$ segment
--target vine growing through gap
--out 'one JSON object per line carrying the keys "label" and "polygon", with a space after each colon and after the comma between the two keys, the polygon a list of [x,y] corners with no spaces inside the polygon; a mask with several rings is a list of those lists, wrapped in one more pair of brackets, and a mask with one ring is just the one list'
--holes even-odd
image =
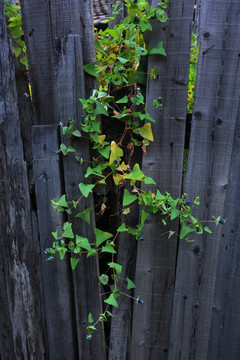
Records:
{"label": "vine growing through gap", "polygon": [[[99,281],[107,289],[105,303],[106,307],[97,319],[93,319],[92,313],[88,314],[87,340],[91,340],[99,322],[106,321],[112,316],[111,306],[118,307],[118,296],[127,296],[133,299],[139,304],[143,304],[144,300],[140,296],[132,297],[128,292],[136,286],[130,278],[125,279],[126,289],[121,289],[118,285],[122,272],[122,266],[115,261],[116,253],[116,243],[121,232],[126,232],[138,241],[144,241],[142,231],[144,224],[150,213],[155,214],[160,213],[164,225],[169,239],[176,233],[171,228],[171,221],[178,218],[181,228],[178,238],[192,241],[192,234],[212,233],[209,227],[203,225],[193,214],[194,205],[199,205],[200,201],[198,197],[191,204],[186,193],[175,199],[167,192],[163,194],[157,189],[157,183],[149,176],[143,173],[138,163],[134,163],[133,158],[134,148],[140,147],[144,155],[147,155],[147,148],[154,139],[151,123],[155,122],[148,110],[140,86],[145,83],[145,76],[141,64],[141,57],[150,55],[167,56],[161,41],[152,49],[145,43],[144,34],[148,31],[152,31],[151,22],[155,21],[166,22],[168,18],[165,10],[170,0],[160,1],[156,9],[144,0],[124,0],[123,3],[127,10],[127,16],[121,22],[112,29],[101,30],[95,33],[96,39],[96,61],[84,66],[84,70],[89,74],[98,78],[99,88],[94,90],[91,96],[87,99],[80,99],[83,112],[79,120],[81,126],[77,127],[77,121],[69,121],[67,125],[60,123],[63,135],[68,135],[69,140],[67,144],[61,144],[57,153],[65,155],[71,152],[76,152],[76,161],[81,165],[85,161],[71,144],[71,140],[78,138],[80,142],[82,136],[88,136],[93,150],[97,155],[93,157],[91,164],[87,169],[85,178],[93,177],[97,180],[93,183],[85,182],[78,184],[79,190],[79,198],[74,200],[66,198],[66,194],[52,200],[52,208],[57,212],[72,214],[81,221],[90,224],[91,207],[83,208],[80,201],[89,196],[97,184],[108,187],[108,180],[111,176],[115,186],[123,188],[122,221],[115,234],[94,228],[95,239],[89,239],[73,232],[71,222],[65,222],[61,234],[57,230],[52,233],[54,240],[51,248],[44,249],[49,261],[53,261],[58,253],[62,261],[67,252],[71,254],[70,263],[73,271],[83,256],[89,257],[95,256],[99,253],[111,253],[111,261],[107,261],[107,271],[99,276]],[[124,129],[118,141],[113,140],[107,141],[101,129],[101,115],[124,124]],[[133,206],[140,206],[140,222],[134,227],[128,225],[128,216]],[[148,75],[152,81],[157,77],[158,70],[156,66]],[[109,19],[114,21],[114,16],[119,13],[119,2],[113,9],[113,16]],[[157,108],[163,106],[159,96],[152,104]],[[141,187],[141,183],[151,186],[154,190],[145,191]],[[217,224],[227,221],[218,217],[213,220]],[[104,203],[100,211],[105,212]]]}

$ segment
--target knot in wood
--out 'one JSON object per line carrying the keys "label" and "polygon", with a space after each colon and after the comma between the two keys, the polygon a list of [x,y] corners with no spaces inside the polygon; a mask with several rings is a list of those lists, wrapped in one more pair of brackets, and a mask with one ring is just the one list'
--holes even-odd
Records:
{"label": "knot in wood", "polygon": [[194,112],[194,116],[196,119],[200,119],[202,116],[202,115],[201,111],[196,111]]}

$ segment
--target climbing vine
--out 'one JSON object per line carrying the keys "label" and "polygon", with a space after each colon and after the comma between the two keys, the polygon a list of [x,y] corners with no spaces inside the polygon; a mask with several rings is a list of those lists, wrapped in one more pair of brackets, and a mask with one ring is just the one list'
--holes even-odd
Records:
{"label": "climbing vine", "polygon": [[28,68],[28,62],[27,58],[26,45],[24,41],[21,11],[19,3],[16,0],[16,5],[14,2],[13,4],[11,0],[4,0],[4,7],[5,15],[7,19],[7,26],[10,37],[11,35],[12,41],[12,48],[15,55],[23,65],[27,68]]}
{"label": "climbing vine", "polygon": [[[52,200],[53,211],[71,214],[76,211],[75,217],[90,225],[92,207],[83,208],[82,199],[88,198],[98,183],[107,187],[110,176],[116,187],[123,188],[123,199],[121,213],[122,221],[115,234],[94,228],[94,239],[89,239],[73,232],[71,221],[65,222],[61,233],[57,230],[52,233],[54,240],[52,247],[45,249],[48,261],[52,261],[59,254],[61,261],[66,253],[70,253],[70,263],[73,271],[83,256],[90,257],[102,253],[111,253],[111,261],[107,261],[107,271],[99,276],[99,282],[107,288],[105,303],[106,307],[96,320],[91,313],[88,315],[87,340],[91,340],[93,334],[99,322],[106,321],[112,316],[111,306],[118,307],[118,297],[124,295],[134,299],[139,304],[143,304],[144,300],[138,295],[135,299],[127,292],[136,286],[130,278],[125,278],[126,289],[120,289],[119,283],[122,273],[122,265],[116,262],[116,244],[120,233],[125,232],[135,237],[137,241],[144,241],[142,230],[145,222],[150,214],[160,214],[169,239],[177,233],[171,227],[171,221],[178,218],[181,228],[178,238],[192,241],[192,234],[212,233],[209,227],[205,226],[193,215],[194,205],[200,205],[198,196],[191,204],[186,193],[175,199],[167,192],[163,194],[157,188],[157,183],[149,176],[143,173],[139,164],[133,162],[133,154],[136,147],[141,148],[143,154],[147,156],[147,148],[154,139],[151,123],[156,123],[147,109],[141,87],[146,81],[144,72],[141,62],[142,57],[154,54],[160,56],[167,56],[162,41],[152,48],[145,43],[144,34],[152,29],[151,23],[155,21],[166,22],[168,18],[165,10],[170,0],[161,1],[156,9],[144,0],[123,0],[128,16],[112,29],[108,28],[95,33],[96,39],[96,61],[84,66],[85,72],[97,78],[99,85],[88,99],[80,99],[82,110],[79,128],[77,122],[71,121],[67,124],[59,123],[63,134],[68,136],[68,142],[61,145],[57,152],[65,156],[71,152],[76,152],[76,161],[81,165],[85,161],[72,145],[70,140],[88,136],[94,153],[92,161],[85,174],[85,179],[92,178],[97,179],[91,183],[88,181],[79,183],[79,198],[74,200],[66,198],[66,194]],[[109,118],[113,122],[121,122],[124,129],[118,140],[107,140],[106,134],[102,133],[101,116]],[[128,226],[128,215],[131,211],[133,206],[140,206],[140,221],[134,226]],[[158,70],[156,66],[148,75],[152,81],[157,77]],[[160,95],[153,103],[156,108],[162,107]],[[120,12],[118,3],[113,9],[113,17]],[[213,220],[217,225],[226,221],[219,217]],[[147,185],[154,190],[144,190],[140,184]],[[105,212],[104,203],[100,211]]]}

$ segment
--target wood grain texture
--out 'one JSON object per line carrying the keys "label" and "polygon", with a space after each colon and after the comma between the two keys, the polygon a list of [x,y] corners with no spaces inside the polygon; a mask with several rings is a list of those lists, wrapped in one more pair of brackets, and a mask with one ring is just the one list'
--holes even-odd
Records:
{"label": "wood grain texture", "polygon": [[47,357],[50,359],[67,359],[72,360],[77,358],[78,351],[77,342],[76,320],[74,315],[74,301],[72,281],[72,276],[69,261],[67,254],[64,261],[60,261],[58,254],[53,262],[47,262],[48,255],[44,254],[44,249],[50,248],[54,239],[51,235],[51,232],[58,230],[60,236],[62,232],[62,228],[64,220],[62,213],[55,213],[52,208],[51,201],[54,198],[60,198],[63,193],[62,175],[60,159],[56,152],[59,147],[59,135],[57,125],[33,126],[33,164],[37,211],[38,215],[39,231],[41,254],[41,279],[43,295],[43,299],[42,308],[46,325],[47,349]]}
{"label": "wood grain texture", "polygon": [[[155,141],[149,147],[147,156],[143,158],[143,173],[151,176],[158,184],[161,192],[168,191],[175,197],[180,195],[181,191],[186,110],[186,101],[188,78],[189,55],[193,9],[193,1],[171,1],[167,10],[169,21],[161,24],[153,22],[153,31],[150,35],[150,46],[153,47],[162,40],[167,53],[167,58],[157,55],[149,56],[148,72],[157,65],[159,72],[159,76],[156,80],[147,82],[147,100],[148,110],[156,121],[153,127]],[[161,216],[151,216],[146,222],[143,233],[145,240],[138,244],[137,262],[135,278],[136,282],[136,294],[144,299],[144,305],[134,303],[131,352],[131,359],[167,359],[174,285],[177,244],[177,236],[173,237],[169,240],[166,235],[161,235],[168,230],[162,226]],[[153,109],[152,101],[162,96],[163,108]],[[177,222],[170,226],[178,232],[178,226]],[[156,1],[152,4],[156,5]]]}
{"label": "wood grain texture", "polygon": [[240,359],[240,347],[239,343],[240,337],[240,322],[239,324],[240,308],[238,299],[240,290],[239,283],[239,258],[240,254],[239,241],[239,231],[240,187],[239,181],[240,177],[240,109],[238,108],[237,120],[236,124],[233,148],[231,159],[231,165],[229,173],[225,203],[224,204],[224,216],[229,221],[221,228],[221,237],[219,237],[219,252],[216,279],[215,292],[212,307],[212,315],[211,328],[209,334],[209,343],[207,359],[216,360],[230,359],[235,360]]}
{"label": "wood grain texture", "polygon": [[[195,213],[201,221],[211,220],[212,214],[223,216],[233,147],[233,143],[236,125],[240,86],[239,67],[239,50],[238,46],[240,34],[239,27],[240,16],[239,9],[239,1],[205,1],[201,2],[200,25],[200,50],[191,138],[190,143],[186,189],[190,201],[193,201],[196,196],[200,196],[201,204]],[[196,236],[193,244],[187,244],[182,241],[179,248],[171,336],[171,351],[168,359],[191,359],[198,360],[207,359],[212,316],[214,303],[214,293],[217,281],[221,279],[216,279],[219,249],[222,241],[221,228],[215,229],[213,225],[213,234],[208,234],[200,237]],[[219,359],[216,354],[210,359]],[[213,355],[213,348],[209,354]]]}
{"label": "wood grain texture", "polygon": [[[98,330],[91,342],[86,341],[86,330],[88,313],[91,312],[94,318],[97,319],[99,314],[102,312],[99,281],[98,278],[99,273],[98,266],[98,257],[87,258],[83,255],[73,275],[73,279],[78,336],[79,359],[105,360],[105,343],[102,323],[99,323]],[[79,99],[86,96],[85,84],[85,77],[83,71],[82,40],[79,35],[68,35],[61,43],[62,52],[59,58],[57,74],[58,106],[58,120],[66,124],[70,120],[76,121],[78,125],[82,112]],[[88,139],[83,131],[83,136],[80,140],[74,139],[69,143],[76,149],[76,153],[71,153],[66,157],[63,158],[63,162],[65,189],[68,201],[80,199],[81,194],[77,185],[82,182],[86,183],[86,179],[84,176],[86,169],[89,165],[88,160],[90,159]],[[95,225],[93,200],[90,195],[89,199],[83,198],[80,206],[69,219],[73,224],[73,229],[74,233],[89,239],[90,243],[96,242],[93,235],[93,229]],[[90,206],[92,207],[91,226],[87,225],[83,220],[73,217],[76,213]],[[76,160],[76,156],[81,157],[86,161],[81,165]],[[66,136],[64,142],[69,142]]]}
{"label": "wood grain texture", "polygon": [[41,312],[41,296],[39,282],[39,244],[31,229],[31,223],[30,202],[28,190],[28,182],[26,164],[24,160],[23,147],[20,129],[19,111],[17,104],[18,100],[15,82],[15,75],[13,61],[13,54],[8,43],[3,5],[3,0],[0,4],[0,104],[0,223],[0,255],[1,265],[0,285],[1,289],[0,302],[0,359],[43,359],[45,354],[44,335],[44,329]]}
{"label": "wood grain texture", "polygon": [[[59,56],[61,53],[61,42],[64,37],[72,34],[76,34],[82,36],[83,52],[83,60],[84,64],[91,62],[95,53],[93,35],[92,8],[91,0],[84,1],[72,0],[63,1],[59,0],[49,1],[41,0],[37,2],[34,0],[25,0],[21,2],[25,40],[27,45],[29,63],[35,115],[35,124],[52,124],[57,123],[56,118],[57,99],[56,76],[56,68]],[[87,89],[92,86],[92,79],[90,76],[86,78],[85,84]]]}

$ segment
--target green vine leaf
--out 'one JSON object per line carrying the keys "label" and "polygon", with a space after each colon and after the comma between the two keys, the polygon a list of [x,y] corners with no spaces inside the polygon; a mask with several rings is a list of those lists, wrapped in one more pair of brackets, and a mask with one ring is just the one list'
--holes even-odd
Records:
{"label": "green vine leaf", "polygon": [[59,250],[59,255],[61,260],[63,260],[66,252],[67,252],[67,249],[66,248],[62,248],[60,249]]}
{"label": "green vine leaf", "polygon": [[74,136],[79,138],[80,137],[82,136],[79,130],[74,130],[76,131],[73,131],[72,135],[74,135]]}
{"label": "green vine leaf", "polygon": [[112,253],[112,254],[116,253],[116,252],[112,246],[109,241],[107,241],[105,246],[103,246],[101,252],[105,252]]}
{"label": "green vine leaf", "polygon": [[182,214],[181,211],[180,211],[174,207],[172,207],[171,210],[171,214],[170,219],[173,220]]}
{"label": "green vine leaf", "polygon": [[128,103],[129,100],[127,96],[125,95],[124,97],[116,101],[116,103]]}
{"label": "green vine leaf", "polygon": [[62,154],[66,156],[69,152],[74,152],[76,151],[73,147],[69,146],[68,147],[64,144],[62,144],[61,143],[60,148],[62,152]]}
{"label": "green vine leaf", "polygon": [[141,224],[145,224],[144,223],[148,217],[149,215],[149,213],[144,211],[145,210],[142,210],[141,217]]}
{"label": "green vine leaf", "polygon": [[72,223],[65,222],[63,226],[64,232],[62,233],[62,237],[69,238],[74,238],[74,235],[72,229]]}
{"label": "green vine leaf", "polygon": [[92,209],[91,207],[84,210],[85,211],[79,212],[79,213],[74,216],[77,217],[78,217],[85,221],[88,224],[90,224],[90,214]]}
{"label": "green vine leaf", "polygon": [[126,189],[124,189],[123,204],[123,206],[126,206],[132,203],[136,200],[137,200],[137,196],[135,195],[131,195],[129,191]]}
{"label": "green vine leaf", "polygon": [[105,148],[99,149],[98,150],[98,151],[103,157],[107,159],[109,158],[110,150],[111,149],[110,146],[106,146]]}
{"label": "green vine leaf", "polygon": [[109,311],[107,311],[108,316],[113,317],[115,316]]}
{"label": "green vine leaf", "polygon": [[98,330],[95,328],[97,327],[95,327],[91,325],[91,326],[86,327],[86,329],[90,334],[94,333],[94,331]]}
{"label": "green vine leaf", "polygon": [[147,175],[144,180],[144,183],[147,185],[157,185],[157,184],[151,177],[147,177]]}
{"label": "green vine leaf", "polygon": [[167,56],[166,52],[163,46],[163,42],[161,40],[155,47],[150,50],[149,54],[151,55],[156,54],[160,55]]}
{"label": "green vine leaf", "polygon": [[103,321],[107,322],[108,321],[106,315],[103,313],[99,315],[99,321]]}
{"label": "green vine leaf", "polygon": [[63,195],[59,200],[58,204],[60,205],[58,206],[68,207],[68,205],[66,201],[66,195]]}
{"label": "green vine leaf", "polygon": [[107,285],[109,280],[109,277],[105,274],[103,274],[100,276],[99,277],[100,282],[104,285]]}
{"label": "green vine leaf", "polygon": [[76,235],[76,244],[77,246],[82,248],[86,250],[91,253],[92,249],[88,239],[86,238],[84,238],[78,235]]}
{"label": "green vine leaf", "polygon": [[99,229],[95,228],[94,231],[96,238],[96,247],[98,247],[105,241],[109,239],[114,236],[111,233],[105,232]]}
{"label": "green vine leaf", "polygon": [[134,180],[144,181],[145,177],[145,176],[142,172],[140,168],[139,164],[135,164],[131,172],[123,177],[125,177],[125,179],[129,179]]}
{"label": "green vine leaf", "polygon": [[127,290],[128,290],[132,289],[136,287],[133,281],[131,281],[128,277],[127,279]]}
{"label": "green vine leaf", "polygon": [[114,296],[114,294],[112,294],[105,300],[104,301],[104,302],[115,307],[118,307],[118,304]]}
{"label": "green vine leaf", "polygon": [[101,115],[109,116],[109,115],[106,109],[103,104],[102,104],[97,100],[95,100],[96,105],[95,114],[98,115],[103,114]]}
{"label": "green vine leaf", "polygon": [[94,184],[87,184],[81,183],[77,186],[79,186],[79,190],[80,190],[83,196],[87,198],[92,190],[95,186]]}
{"label": "green vine leaf", "polygon": [[170,239],[175,233],[175,231],[169,231],[168,239]]}
{"label": "green vine leaf", "polygon": [[122,265],[112,262],[108,263],[108,265],[109,267],[114,269],[115,270],[117,275],[121,275],[122,271]]}
{"label": "green vine leaf", "polygon": [[191,228],[190,229],[187,225],[187,222],[186,221],[182,223],[182,228],[180,234],[180,239],[182,239],[188,234],[195,231],[195,229]]}
{"label": "green vine leaf", "polygon": [[56,230],[56,231],[51,233],[55,239],[56,241],[58,238],[58,230]]}
{"label": "green vine leaf", "polygon": [[94,321],[93,317],[91,313],[91,311],[88,315],[88,321],[91,325]]}
{"label": "green vine leaf", "polygon": [[122,65],[123,63],[123,65],[127,63],[128,61],[128,59],[121,57],[117,57],[117,58]]}
{"label": "green vine leaf", "polygon": [[99,72],[100,60],[97,60],[97,61],[87,64],[83,66],[84,71],[91,75],[95,77],[99,77]]}
{"label": "green vine leaf", "polygon": [[118,227],[117,231],[120,232],[124,232],[128,231],[128,229],[125,224],[124,222],[122,225]]}
{"label": "green vine leaf", "polygon": [[158,9],[156,12],[156,16],[159,21],[163,23],[167,21],[168,19],[168,17],[165,11],[161,9]]}
{"label": "green vine leaf", "polygon": [[206,232],[211,233],[213,232],[206,226],[205,225],[204,229]]}
{"label": "green vine leaf", "polygon": [[70,262],[72,270],[76,270],[75,269],[77,265],[80,260],[79,258],[70,258]]}

